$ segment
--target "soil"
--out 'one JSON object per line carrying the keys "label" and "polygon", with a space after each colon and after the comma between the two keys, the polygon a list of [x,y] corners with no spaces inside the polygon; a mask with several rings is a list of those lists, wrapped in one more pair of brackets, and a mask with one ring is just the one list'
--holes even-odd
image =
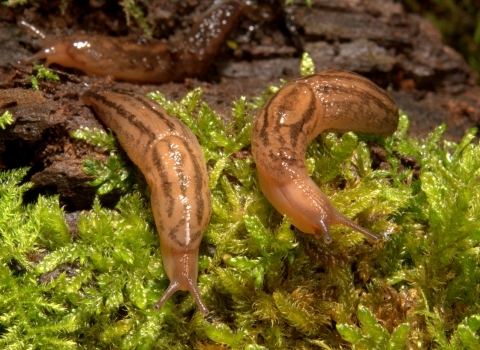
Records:
{"label": "soil", "polygon": [[[243,95],[249,97],[262,93],[267,86],[279,84],[280,80],[298,77],[301,53],[305,50],[312,56],[317,71],[334,68],[352,70],[369,78],[388,91],[397,104],[411,119],[411,136],[424,137],[439,124],[447,123],[446,139],[459,141],[468,129],[480,125],[480,88],[475,84],[477,77],[459,54],[442,43],[440,32],[427,20],[406,12],[399,3],[389,0],[314,0],[311,9],[301,0],[294,1],[293,5],[284,6],[284,0],[245,1],[243,12],[229,38],[230,45],[224,45],[206,74],[180,82],[157,85],[117,82],[108,77],[91,77],[78,70],[55,66],[49,67],[59,71],[60,82],[40,81],[40,91],[33,91],[29,78],[33,66],[20,63],[42,48],[42,42],[17,22],[23,20],[38,28],[51,38],[80,33],[140,37],[145,34],[134,19],[129,26],[121,6],[111,0],[93,0],[88,3],[77,1],[42,1],[12,8],[0,5],[0,115],[7,109],[14,115],[15,123],[0,132],[0,170],[26,166],[31,167],[27,180],[34,182],[34,189],[30,194],[32,198],[39,194],[60,194],[61,203],[70,211],[89,208],[96,192],[89,184],[90,178],[81,171],[82,162],[90,156],[107,157],[100,150],[71,138],[68,133],[81,127],[104,128],[90,109],[81,102],[80,96],[93,85],[138,92],[160,91],[168,98],[178,100],[194,87],[202,87],[204,100],[228,121],[233,101]],[[198,17],[212,4],[213,0],[151,0],[142,8],[155,38],[173,42],[182,38]],[[107,203],[115,198],[104,198]]]}

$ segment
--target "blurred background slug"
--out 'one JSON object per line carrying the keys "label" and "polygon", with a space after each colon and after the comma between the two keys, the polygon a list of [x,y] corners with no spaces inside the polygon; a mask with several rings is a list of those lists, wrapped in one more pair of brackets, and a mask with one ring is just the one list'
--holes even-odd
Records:
{"label": "blurred background slug", "polygon": [[111,76],[116,80],[120,80],[141,83],[163,83],[173,81],[181,81],[185,78],[200,76],[204,74],[234,26],[242,11],[242,4],[233,0],[228,0],[213,6],[197,20],[184,40],[177,42],[173,45],[162,40],[152,39],[133,39],[129,37],[117,37],[101,35],[86,35],[82,34],[65,36],[57,39],[50,39],[37,29],[24,21],[20,21],[21,25],[31,30],[41,39],[43,46],[41,51],[21,63],[27,64],[39,60],[46,59],[46,65],[57,64],[64,67],[78,69],[89,75],[102,76]]}

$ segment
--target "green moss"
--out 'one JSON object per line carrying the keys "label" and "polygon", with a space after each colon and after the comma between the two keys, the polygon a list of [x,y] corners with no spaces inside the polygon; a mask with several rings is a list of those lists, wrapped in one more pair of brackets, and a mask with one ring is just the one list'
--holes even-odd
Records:
{"label": "green moss", "polygon": [[112,133],[107,133],[101,130],[95,128],[91,130],[87,127],[82,127],[79,129],[71,132],[71,136],[76,139],[84,141],[96,147],[102,148],[107,151],[111,151],[117,148],[117,143],[115,138]]}
{"label": "green moss", "polygon": [[398,349],[404,349],[407,344],[407,338],[410,325],[407,323],[400,324],[391,334],[383,327],[379,324],[377,319],[373,313],[367,308],[360,304],[357,313],[358,319],[361,325],[361,328],[345,324],[337,324],[337,329],[341,335],[342,338],[355,345],[355,349],[387,349],[391,350]]}
{"label": "green moss", "polygon": [[91,145],[99,148],[104,151],[109,151],[109,157],[104,161],[92,157],[83,163],[83,172],[96,178],[90,184],[97,188],[97,195],[103,195],[111,192],[118,189],[121,192],[125,192],[132,187],[133,172],[127,164],[126,157],[123,152],[119,152],[116,140],[111,132],[107,134],[106,132],[95,128],[91,130],[85,127],[74,131],[71,134],[72,138],[84,141]]}
{"label": "green moss", "polygon": [[0,117],[0,127],[1,129],[5,129],[8,125],[12,124],[14,121],[13,115],[8,111],[5,111]]}
{"label": "green moss", "polygon": [[55,283],[47,284],[39,283],[34,267],[34,262],[37,258],[41,257],[47,246],[54,248],[63,246],[71,241],[63,216],[63,212],[58,205],[58,197],[43,198],[34,206],[22,206],[22,194],[32,186],[28,184],[19,184],[26,173],[27,169],[0,172],[0,286],[0,347],[5,349],[22,348],[51,348],[55,346],[62,348],[75,348],[75,341],[72,335],[81,325],[62,300],[54,298],[50,293],[55,290]]}
{"label": "green moss", "polygon": [[28,2],[28,0],[6,0],[2,2],[3,5],[11,7],[21,6],[27,4]]}
{"label": "green moss", "polygon": [[60,79],[57,74],[56,74],[49,69],[45,68],[44,68],[42,64],[38,65],[37,64],[33,64],[33,69],[35,73],[34,75],[29,76],[32,86],[36,91],[40,90],[39,82],[40,80],[44,80],[59,81]]}
{"label": "green moss", "polygon": [[[304,0],[306,5],[309,7],[312,7],[313,1],[314,0]],[[293,0],[285,0],[285,5],[288,5],[286,6],[293,4]]]}
{"label": "green moss", "polygon": [[300,75],[303,76],[307,76],[315,73],[315,69],[314,65],[313,60],[307,51],[302,54],[302,58],[300,68]]}
{"label": "green moss", "polygon": [[[307,149],[307,162],[311,176],[342,213],[383,236],[382,243],[371,245],[359,234],[341,226],[332,227],[333,244],[327,246],[310,235],[292,229],[289,220],[276,212],[260,191],[252,158],[249,152],[251,124],[256,111],[276,88],[269,88],[263,95],[250,101],[243,97],[233,103],[231,122],[226,125],[202,99],[200,88],[190,92],[180,101],[170,101],[158,93],[150,94],[170,112],[184,121],[197,135],[207,161],[213,200],[213,216],[203,238],[211,253],[201,254],[199,284],[203,297],[211,312],[207,319],[196,311],[195,301],[186,293],[176,293],[158,313],[152,308],[169,283],[163,268],[154,222],[145,192],[128,185],[120,188],[124,194],[114,209],[103,208],[96,200],[91,211],[80,215],[77,235],[71,239],[57,197],[41,198],[33,205],[22,206],[22,194],[31,186],[20,182],[26,173],[26,169],[0,172],[0,348],[50,348],[188,349],[222,345],[234,349],[309,349],[326,348],[387,349],[422,348],[477,349],[480,337],[479,287],[480,211],[480,147],[473,143],[476,130],[472,129],[459,144],[442,140],[444,126],[437,127],[425,140],[407,137],[409,119],[401,113],[398,131],[386,138],[329,132],[322,133]],[[107,134],[83,129],[75,136],[107,151],[114,159],[96,163],[98,187],[117,176],[113,183],[127,184],[120,168],[138,181],[137,173],[129,166],[123,166],[126,157]],[[373,142],[385,149],[384,165],[373,169],[368,144]]]}
{"label": "green moss", "polygon": [[135,0],[121,0],[119,3],[122,7],[124,11],[126,20],[128,27],[131,23],[131,17],[133,17],[138,23],[147,37],[150,38],[152,37],[152,30],[146,20],[143,12],[137,5]]}

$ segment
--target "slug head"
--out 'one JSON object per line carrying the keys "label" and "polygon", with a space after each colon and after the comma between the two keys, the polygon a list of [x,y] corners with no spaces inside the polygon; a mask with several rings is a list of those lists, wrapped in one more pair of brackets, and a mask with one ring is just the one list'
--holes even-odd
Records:
{"label": "slug head", "polygon": [[369,239],[373,241],[378,241],[379,237],[368,230],[360,226],[345,217],[336,210],[325,195],[308,176],[305,172],[285,183],[280,184],[276,184],[272,178],[259,169],[258,174],[262,191],[270,202],[280,213],[289,217],[293,225],[303,232],[315,234],[318,239],[323,236],[325,244],[330,244],[332,240],[329,229],[331,225],[339,224],[347,226],[363,234]]}
{"label": "slug head", "polygon": [[207,315],[209,312],[201,297],[200,291],[197,285],[198,269],[198,249],[182,251],[176,251],[171,249],[161,242],[161,252],[165,270],[170,280],[170,285],[155,305],[155,309],[159,311],[167,300],[177,291],[182,290],[188,290],[194,299],[200,311],[203,315]]}
{"label": "slug head", "polygon": [[45,59],[46,60],[45,64],[47,67],[54,63],[67,67],[72,67],[72,58],[67,51],[68,47],[68,43],[62,40],[42,40],[43,46],[42,50],[38,52],[30,57],[22,61],[22,64],[29,64],[39,60]]}

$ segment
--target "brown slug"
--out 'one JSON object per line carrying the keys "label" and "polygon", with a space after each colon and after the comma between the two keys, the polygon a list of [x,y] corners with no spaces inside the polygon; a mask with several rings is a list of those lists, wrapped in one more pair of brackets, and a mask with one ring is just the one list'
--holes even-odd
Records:
{"label": "brown slug", "polygon": [[195,77],[204,74],[224,42],[242,11],[242,4],[233,0],[228,0],[213,6],[194,24],[185,40],[171,45],[161,40],[151,39],[134,40],[127,37],[114,37],[98,35],[71,35],[56,39],[48,39],[38,30],[24,21],[19,23],[28,28],[41,38],[43,46],[41,51],[22,62],[29,63],[45,58],[47,67],[54,63],[67,68],[76,68],[90,75],[103,76],[112,76],[114,79],[142,83],[163,83],[173,81],[181,81],[187,77]]}
{"label": "brown slug", "polygon": [[304,232],[315,234],[318,239],[323,235],[325,244],[331,243],[329,227],[335,224],[341,224],[349,227],[376,241],[379,237],[340,214],[332,205],[326,196],[316,185],[307,174],[305,163],[306,146],[319,134],[325,130],[335,130],[341,132],[354,131],[362,133],[372,133],[384,135],[391,134],[396,130],[398,122],[398,109],[388,94],[371,81],[352,72],[339,70],[328,70],[315,74],[290,81],[271,97],[257,116],[252,127],[252,151],[256,164],[260,186],[267,199],[280,213],[289,217],[293,225]]}
{"label": "brown slug", "polygon": [[209,222],[212,208],[210,191],[208,185],[208,175],[202,151],[196,137],[188,127],[177,119],[169,115],[160,105],[145,97],[134,93],[113,91],[96,92],[90,90],[84,94],[83,99],[86,104],[92,107],[97,115],[116,135],[121,145],[131,160],[139,167],[151,189],[151,205],[156,225],[160,238],[161,253],[165,270],[170,280],[170,285],[154,307],[159,310],[171,295],[179,290],[188,290],[195,300],[199,309],[205,316],[209,312],[202,299],[197,285],[198,267],[198,254],[203,232]]}

